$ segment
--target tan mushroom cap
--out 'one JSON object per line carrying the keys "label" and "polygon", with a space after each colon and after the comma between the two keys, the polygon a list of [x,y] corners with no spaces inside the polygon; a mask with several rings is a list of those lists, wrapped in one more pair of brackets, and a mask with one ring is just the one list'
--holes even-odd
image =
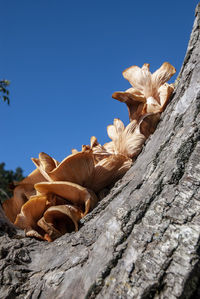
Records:
{"label": "tan mushroom cap", "polygon": [[44,212],[52,203],[51,204],[52,197],[45,195],[35,195],[37,196],[33,196],[22,206],[20,214],[18,214],[14,223],[17,226],[22,229],[26,229],[28,231],[32,229],[36,229],[37,227],[37,222],[42,216]]}
{"label": "tan mushroom cap", "polygon": [[20,212],[22,205],[26,202],[22,200],[17,200],[13,197],[9,198],[11,199],[6,199],[2,204],[3,209],[5,214],[9,220],[13,223],[14,223],[18,213]]}
{"label": "tan mushroom cap", "polygon": [[4,201],[2,205],[5,213],[9,220],[13,223],[20,212],[21,208],[26,201],[29,200],[30,196],[34,195],[35,193],[34,184],[42,181],[46,181],[46,180],[43,176],[38,169],[36,169],[20,182],[17,185],[14,189],[13,193],[13,197]]}
{"label": "tan mushroom cap", "polygon": [[153,85],[157,88],[158,88],[166,82],[176,73],[176,69],[169,63],[168,62],[164,62],[159,69],[156,70],[152,75],[152,79]]}
{"label": "tan mushroom cap", "polygon": [[13,197],[4,201],[3,206],[2,204],[5,213],[9,220],[10,220],[13,224],[17,216],[18,213],[19,215],[22,206],[27,202],[30,197],[31,196],[35,194],[35,192],[34,185],[30,184],[21,184],[16,187],[15,186]]}
{"label": "tan mushroom cap", "polygon": [[31,159],[35,165],[41,173],[45,178],[47,181],[51,181],[51,179],[48,174],[51,171],[56,168],[59,164],[59,162],[55,160],[55,159],[51,157],[47,154],[43,152],[42,152],[40,153],[39,154],[39,158],[33,158]]}
{"label": "tan mushroom cap", "polygon": [[123,73],[124,78],[128,80],[133,87],[129,89],[124,92],[117,92],[113,93],[112,97],[122,102],[125,102],[128,108],[129,115],[130,121],[139,119],[139,117],[147,113],[153,113],[162,112],[165,108],[167,102],[172,94],[173,88],[171,85],[164,83],[167,81],[175,74],[176,70],[170,63],[164,62],[161,67],[152,74],[149,70],[149,64],[145,63],[141,68],[137,66],[132,66],[126,69]]}
{"label": "tan mushroom cap", "polygon": [[[44,216],[38,221],[38,225],[45,231],[46,231],[49,236],[49,240],[53,240],[68,232],[77,231],[78,231],[78,223],[82,217],[82,212],[76,207],[69,205],[60,205],[58,206],[50,207],[44,214]],[[46,236],[46,237],[48,241],[48,236]]]}
{"label": "tan mushroom cap", "polygon": [[107,151],[107,149],[98,142],[96,137],[94,136],[92,136],[90,140],[90,146],[92,150],[92,152],[94,157],[95,165],[101,160],[109,156],[111,153]]}
{"label": "tan mushroom cap", "polygon": [[146,99],[151,96],[155,98],[157,100],[159,100],[158,95],[158,91],[159,87],[169,80],[174,74],[175,74],[176,70],[170,63],[166,62],[164,62],[161,67],[152,74],[150,73],[149,68],[149,64],[145,63],[141,68],[137,66],[132,66],[126,69],[123,73],[124,78],[127,79],[134,88],[139,91],[142,92]]}
{"label": "tan mushroom cap", "polygon": [[82,213],[82,216],[86,215],[89,211],[90,210],[94,208],[98,201],[98,200],[96,196],[91,190],[87,190],[87,189],[77,184],[69,182],[63,181],[56,181],[54,182],[42,182],[35,185],[35,188],[39,193],[44,194],[50,194],[52,193],[62,197],[66,199],[72,203],[78,206],[84,207],[84,213]]}
{"label": "tan mushroom cap", "polygon": [[109,152],[111,154],[115,154],[115,148],[114,143],[115,142],[112,141],[108,142],[103,145],[107,152]]}
{"label": "tan mushroom cap", "polygon": [[135,89],[142,93],[145,97],[146,99],[152,91],[152,85],[151,74],[149,70],[149,64],[145,63],[141,68],[137,66],[132,66],[124,70],[123,73],[124,78],[128,80],[133,87]]}
{"label": "tan mushroom cap", "polygon": [[165,109],[168,102],[174,90],[174,86],[175,85],[166,83],[162,85],[161,85],[158,91],[160,100],[160,104],[161,108],[160,112],[164,111],[164,109]]}
{"label": "tan mushroom cap", "polygon": [[49,177],[54,181],[65,181],[72,182],[78,184],[82,186],[86,186],[86,184],[90,179],[92,176],[94,168],[94,159],[93,155],[91,151],[86,151],[84,152],[78,152],[77,154],[73,154],[67,157],[52,171],[48,173]]}
{"label": "tan mushroom cap", "polygon": [[24,184],[32,184],[34,187],[34,184],[41,181],[45,181],[45,178],[44,177],[38,169],[36,169],[32,172],[17,185]]}

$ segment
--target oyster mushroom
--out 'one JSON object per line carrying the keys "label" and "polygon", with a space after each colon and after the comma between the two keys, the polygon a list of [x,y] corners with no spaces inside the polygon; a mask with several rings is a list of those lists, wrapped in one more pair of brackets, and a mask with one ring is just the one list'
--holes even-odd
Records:
{"label": "oyster mushroom", "polygon": [[9,220],[10,220],[13,224],[15,220],[18,213],[19,215],[21,208],[26,201],[29,200],[30,196],[34,195],[35,193],[34,184],[43,181],[47,181],[38,169],[36,169],[24,179],[20,182],[17,185],[14,189],[13,193],[13,197],[4,201],[2,205],[5,213]]}
{"label": "oyster mushroom", "polygon": [[126,103],[128,109],[129,117],[130,121],[137,120],[138,120],[141,115],[142,115],[145,103],[146,103],[146,100],[144,96],[138,91],[133,88],[131,88],[123,92],[114,92],[112,95],[113,98],[116,99],[121,102]]}
{"label": "oyster mushroom", "polygon": [[115,182],[125,174],[131,166],[132,164],[132,160],[125,156],[120,154],[113,154],[98,162],[95,166],[94,174],[91,182],[89,186],[87,186],[96,192],[98,192],[107,186]]}
{"label": "oyster mushroom", "polygon": [[59,162],[55,160],[55,159],[51,157],[47,154],[43,152],[39,153],[39,158],[32,158],[33,163],[34,163],[41,173],[45,178],[47,181],[51,181],[52,180],[51,177],[49,177],[48,173],[55,169],[59,164]]}
{"label": "oyster mushroom", "polygon": [[174,89],[173,85],[165,83],[176,73],[175,68],[166,61],[158,70],[151,74],[149,70],[149,64],[144,64],[142,68],[140,68],[137,66],[133,66],[126,69],[123,73],[124,78],[128,80],[133,87],[134,88],[130,88],[124,92],[117,92],[113,93],[112,97],[122,102],[126,103],[128,108],[130,121],[134,120],[134,119],[138,120],[140,116],[146,113],[155,113],[162,112],[165,108],[168,101]]}
{"label": "oyster mushroom", "polygon": [[128,124],[126,128],[125,127],[123,123],[120,119],[114,119],[113,125],[109,125],[107,128],[108,136],[113,140],[109,143],[104,145],[104,146],[107,150],[112,152],[114,154],[120,154],[130,158],[132,158],[138,155],[141,150],[146,138],[141,132],[140,127],[135,120]]}
{"label": "oyster mushroom", "polygon": [[[71,155],[66,158],[52,171],[47,174],[53,182],[60,181],[70,182],[90,189],[96,192],[107,186],[113,182],[118,178],[122,177],[126,171],[130,168],[132,162],[129,158],[122,155],[116,155],[109,152],[109,155],[98,162],[96,162],[92,150],[88,150],[80,152]],[[36,190],[38,185],[35,185]]]}
{"label": "oyster mushroom", "polygon": [[47,209],[42,218],[38,221],[38,225],[46,232],[45,239],[49,241],[53,241],[55,239],[68,232],[77,231],[78,231],[78,223],[82,217],[82,213],[80,209],[76,207],[69,205],[57,205],[59,206],[54,206]]}
{"label": "oyster mushroom", "polygon": [[42,171],[41,168],[37,163],[36,165],[40,171],[44,174],[45,171],[49,179],[47,180],[52,181],[65,181],[72,182],[78,184],[82,186],[85,186],[88,181],[92,176],[94,168],[94,158],[92,152],[93,151],[88,150],[87,151],[81,152],[75,153],[77,154],[72,154],[67,157],[56,167],[51,171],[47,172],[43,169]]}
{"label": "oyster mushroom", "polygon": [[18,227],[25,230],[27,236],[34,236],[42,239],[43,238],[39,231],[38,230],[37,221],[42,217],[45,210],[49,208],[52,205],[56,204],[55,199],[52,195],[36,195],[34,196],[33,196],[22,206],[21,211],[17,216],[15,221],[14,224]]}
{"label": "oyster mushroom", "polygon": [[82,215],[82,217],[86,215],[89,211],[90,210],[94,208],[98,201],[98,199],[94,193],[94,192],[74,183],[63,181],[55,181],[53,182],[43,182],[36,184],[35,183],[35,188],[39,193],[44,194],[54,194],[66,199],[68,201],[72,204],[78,206],[83,210]]}

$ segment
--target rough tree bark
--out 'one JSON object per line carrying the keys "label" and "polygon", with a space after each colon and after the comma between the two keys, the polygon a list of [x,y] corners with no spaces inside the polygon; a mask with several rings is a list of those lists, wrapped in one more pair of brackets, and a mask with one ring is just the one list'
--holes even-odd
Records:
{"label": "rough tree bark", "polygon": [[80,230],[76,233],[66,234],[52,243],[42,242],[33,239],[25,238],[22,232],[13,228],[6,220],[0,210],[0,298],[118,298],[200,298],[200,291],[198,287],[200,280],[200,169],[200,39],[200,5],[198,5],[192,34],[173,98],[163,115],[157,129],[147,142],[142,152],[133,166],[123,178],[113,187],[109,193],[89,215],[82,221]]}

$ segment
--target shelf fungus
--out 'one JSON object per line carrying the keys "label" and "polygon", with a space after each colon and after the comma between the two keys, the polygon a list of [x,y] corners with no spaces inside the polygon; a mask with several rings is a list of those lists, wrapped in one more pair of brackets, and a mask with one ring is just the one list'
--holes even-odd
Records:
{"label": "shelf fungus", "polygon": [[99,194],[119,179],[127,172],[138,155],[141,151],[146,140],[155,130],[157,125],[174,89],[173,85],[166,83],[175,72],[175,68],[170,64],[166,62],[157,70],[152,75],[149,70],[149,64],[144,64],[142,68],[135,66],[130,67],[123,72],[124,78],[128,80],[132,86],[124,92],[117,92],[113,93],[112,97],[127,104],[130,122],[126,127],[120,119],[115,118],[113,124],[107,127],[107,133],[111,140],[103,145],[98,142],[96,137],[92,136],[90,140],[90,145],[83,145],[81,151],[73,149],[72,154],[66,157],[63,161],[59,162],[44,152],[39,153],[38,158],[31,158],[36,167],[36,169],[16,186],[13,193],[13,197],[7,200],[3,204],[3,208],[7,217],[18,227],[25,231],[26,236],[37,238],[41,240],[52,241],[66,233],[79,230],[79,221],[91,211],[98,203],[98,198],[96,194]]}
{"label": "shelf fungus", "polygon": [[88,181],[92,177],[94,169],[94,161],[92,153],[89,149],[88,151],[80,152],[68,156],[56,167],[53,170],[49,171],[43,167],[41,167],[41,166],[37,159],[33,158],[32,159],[35,164],[41,172],[47,179],[49,181],[66,181],[78,184],[82,186],[85,186]]}
{"label": "shelf fungus", "polygon": [[31,198],[22,206],[21,211],[17,216],[15,221],[14,224],[18,227],[25,230],[25,232],[27,236],[32,236],[41,239],[43,239],[42,232],[38,225],[37,224],[38,220],[42,217],[44,212],[52,205],[56,205],[56,198],[51,195],[34,195],[36,196],[31,196]]}
{"label": "shelf fungus", "polygon": [[35,188],[37,192],[44,195],[53,194],[65,199],[66,199],[66,201],[80,208],[82,217],[86,215],[89,211],[95,207],[98,201],[98,199],[94,192],[77,184],[65,181],[56,181],[52,182],[43,182],[35,184]]}
{"label": "shelf fungus", "polygon": [[[78,185],[68,182],[43,182],[35,184],[35,190],[37,191],[37,195],[33,196],[22,206],[21,211],[17,216],[14,224],[20,228],[25,230],[27,236],[32,236],[41,239],[49,240],[54,240],[56,237],[61,236],[63,231],[67,232],[71,232],[73,227],[77,232],[79,220],[87,214],[90,210],[94,208],[98,201],[98,200],[94,192]],[[65,222],[65,224],[61,225],[61,221]]]}
{"label": "shelf fungus", "polygon": [[39,227],[45,231],[44,238],[44,239],[48,241],[52,241],[56,239],[66,233],[69,233],[73,231],[78,231],[78,224],[83,215],[81,211],[78,207],[67,204],[68,205],[60,205],[51,207],[46,210],[43,216],[37,223]]}
{"label": "shelf fungus", "polygon": [[[84,149],[80,152],[77,152],[67,157],[55,168],[51,171],[45,174],[43,169],[42,173],[46,178],[49,177],[49,181],[53,182],[62,181],[74,183],[92,190],[95,192],[99,191],[123,176],[127,170],[132,166],[132,160],[128,157],[121,154],[116,154],[107,152],[107,155],[103,154],[102,159],[97,162],[95,156],[97,155],[92,153],[92,149]],[[38,167],[39,171],[42,168]]]}
{"label": "shelf fungus", "polygon": [[13,223],[20,212],[21,208],[25,202],[27,202],[32,195],[36,194],[36,192],[34,188],[34,184],[39,182],[46,181],[46,180],[43,175],[42,175],[38,169],[35,169],[35,170],[19,183],[17,185],[14,189],[13,193],[13,197],[9,199],[4,201],[2,205],[5,213],[9,220]]}
{"label": "shelf fungus", "polygon": [[141,150],[146,138],[141,132],[140,129],[140,124],[139,124],[134,120],[125,127],[123,123],[120,119],[114,119],[113,125],[109,125],[107,128],[108,135],[112,140],[111,142],[106,145],[108,152],[109,151],[115,154],[120,154],[130,158],[133,158],[137,156]]}
{"label": "shelf fungus", "polygon": [[158,70],[151,74],[149,70],[149,64],[145,63],[142,68],[136,66],[132,66],[126,69],[123,73],[124,78],[128,80],[133,87],[128,89],[124,92],[117,92],[113,93],[112,97],[122,102],[126,103],[128,108],[130,121],[135,120],[139,120],[140,117],[146,113],[154,113],[163,112],[167,104],[174,89],[174,85],[165,83],[176,73],[175,68],[166,61]]}

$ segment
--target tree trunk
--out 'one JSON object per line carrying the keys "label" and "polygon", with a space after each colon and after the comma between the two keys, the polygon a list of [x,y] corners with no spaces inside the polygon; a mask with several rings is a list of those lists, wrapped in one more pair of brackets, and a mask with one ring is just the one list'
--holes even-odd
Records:
{"label": "tree trunk", "polygon": [[8,223],[0,210],[0,298],[30,298],[34,299],[59,298],[170,298],[200,298],[200,292],[198,288],[200,281],[200,179],[200,74],[200,3],[196,10],[196,17],[187,52],[177,83],[173,98],[164,113],[155,133],[149,138],[143,150],[132,167],[126,174],[111,190],[95,209],[82,220],[80,230],[75,233],[67,234],[51,243],[43,242],[33,239],[25,238],[22,231],[16,230]]}

